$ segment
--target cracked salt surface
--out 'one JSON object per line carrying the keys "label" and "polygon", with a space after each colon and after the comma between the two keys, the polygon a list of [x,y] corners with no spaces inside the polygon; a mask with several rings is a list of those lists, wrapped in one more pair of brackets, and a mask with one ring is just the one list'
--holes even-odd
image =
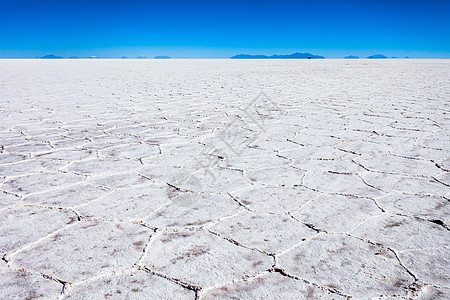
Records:
{"label": "cracked salt surface", "polygon": [[0,60],[0,242],[0,299],[149,299],[412,299],[450,299],[450,125],[448,93],[449,64],[447,60],[268,61],[196,60],[156,61],[88,61]]}

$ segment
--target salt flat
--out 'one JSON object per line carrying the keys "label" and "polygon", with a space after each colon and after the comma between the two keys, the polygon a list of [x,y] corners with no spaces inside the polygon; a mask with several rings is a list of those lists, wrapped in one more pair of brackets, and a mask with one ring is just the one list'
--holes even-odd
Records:
{"label": "salt flat", "polygon": [[450,299],[450,71],[450,60],[26,60],[0,60],[0,256],[0,299],[149,299]]}

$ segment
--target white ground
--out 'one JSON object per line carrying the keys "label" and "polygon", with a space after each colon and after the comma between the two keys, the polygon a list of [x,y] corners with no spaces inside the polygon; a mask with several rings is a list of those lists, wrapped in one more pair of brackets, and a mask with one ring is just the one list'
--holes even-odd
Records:
{"label": "white ground", "polygon": [[265,60],[261,61],[215,60],[0,60],[0,255],[0,299],[60,298],[79,299],[342,299],[350,296],[356,299],[450,299],[450,94],[450,60]]}

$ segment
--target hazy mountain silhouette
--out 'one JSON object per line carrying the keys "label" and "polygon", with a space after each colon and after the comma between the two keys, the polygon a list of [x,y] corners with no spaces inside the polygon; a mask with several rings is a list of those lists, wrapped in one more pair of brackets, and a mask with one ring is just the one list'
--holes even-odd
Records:
{"label": "hazy mountain silhouette", "polygon": [[169,59],[172,58],[166,55],[161,55],[163,56],[155,56],[154,59]]}
{"label": "hazy mountain silhouette", "polygon": [[269,57],[270,56],[262,55],[257,55],[243,54],[239,54],[231,57],[233,59],[268,59]]}
{"label": "hazy mountain silhouette", "polygon": [[343,58],[347,59],[359,59],[359,56],[350,55]]}
{"label": "hazy mountain silhouette", "polygon": [[366,58],[373,59],[384,59],[388,58],[388,57],[382,54],[377,54],[373,55]]}
{"label": "hazy mountain silhouette", "polygon": [[241,54],[230,57],[233,59],[322,59],[326,57],[324,57],[319,55],[315,55],[307,52],[303,53],[302,53],[297,52],[292,54],[286,55],[277,55],[275,54],[271,56],[263,55],[259,55]]}
{"label": "hazy mountain silhouette", "polygon": [[53,54],[50,54],[48,55],[43,56],[40,58],[45,59],[61,59],[64,57],[60,56],[57,56]]}
{"label": "hazy mountain silhouette", "polygon": [[121,59],[127,59],[129,57],[127,56],[122,56]]}
{"label": "hazy mountain silhouette", "polygon": [[140,59],[146,59],[148,58],[144,55],[141,55],[136,58]]}
{"label": "hazy mountain silhouette", "polygon": [[73,56],[69,57],[69,59],[76,59],[80,58],[76,56]]}

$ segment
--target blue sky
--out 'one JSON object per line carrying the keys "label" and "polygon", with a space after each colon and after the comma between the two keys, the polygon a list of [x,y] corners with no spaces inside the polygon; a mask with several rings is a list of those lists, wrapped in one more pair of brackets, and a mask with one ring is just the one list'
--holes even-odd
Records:
{"label": "blue sky", "polygon": [[285,54],[295,52],[309,52],[332,58],[353,54],[363,57],[381,52],[388,56],[433,57],[450,58],[450,1],[375,1],[264,1],[177,1],[173,0],[147,1],[128,0],[124,1],[96,1],[0,0],[0,57],[37,57],[51,53],[63,56],[135,57],[141,55],[152,57],[158,55],[167,55],[178,58],[226,58],[238,53],[263,54]]}

